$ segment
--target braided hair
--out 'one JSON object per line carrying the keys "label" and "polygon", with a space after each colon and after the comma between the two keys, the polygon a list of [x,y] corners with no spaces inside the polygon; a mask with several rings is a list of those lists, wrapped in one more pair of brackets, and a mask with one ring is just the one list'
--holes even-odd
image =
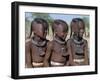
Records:
{"label": "braided hair", "polygon": [[65,31],[68,32],[68,25],[65,21],[58,19],[56,21],[55,19],[52,25],[52,31],[54,36],[54,32],[55,32],[57,27],[59,26],[57,25],[61,25],[60,24],[65,27]]}
{"label": "braided hair", "polygon": [[70,36],[71,38],[73,31],[74,33],[79,31],[79,22],[82,22],[83,24],[83,28],[85,31],[85,24],[83,20],[84,19],[78,18],[73,18],[71,22],[71,26],[70,24],[71,28],[71,32]]}
{"label": "braided hair", "polygon": [[35,18],[31,23],[30,33],[29,38],[31,37],[32,33],[32,32],[34,29],[34,25],[35,23],[39,24],[43,24],[41,25],[46,29],[44,30],[49,31],[49,26],[46,20],[45,20],[41,18]]}

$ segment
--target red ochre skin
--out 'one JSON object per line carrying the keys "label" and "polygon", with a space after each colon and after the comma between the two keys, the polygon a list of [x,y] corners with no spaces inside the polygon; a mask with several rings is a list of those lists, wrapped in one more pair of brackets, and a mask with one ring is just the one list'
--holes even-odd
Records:
{"label": "red ochre skin", "polygon": [[[73,20],[72,18],[71,27],[71,38],[67,41],[69,49],[70,49],[70,52],[72,56],[72,60],[73,59],[71,63],[73,63],[70,65],[88,65],[89,64],[88,49],[88,44],[87,39],[86,41],[83,37],[83,35],[85,31],[85,24],[83,20],[79,18],[74,18]],[[76,60],[82,60],[80,61],[74,61]]]}
{"label": "red ochre skin", "polygon": [[[43,61],[44,63],[44,57],[46,53],[46,51],[48,40],[46,38],[48,28],[48,24],[46,20],[45,22],[45,20],[40,18],[36,18],[36,20],[35,18],[33,22],[32,20],[31,26],[31,30],[29,40],[26,42],[25,47],[25,67],[27,68],[42,67],[44,66]],[[34,35],[32,38],[31,36],[34,31]],[[33,64],[34,63],[36,64]]]}
{"label": "red ochre skin", "polygon": [[[54,20],[52,27],[53,35],[53,40],[48,43],[45,57],[44,62],[44,66],[47,67],[62,66],[69,66],[70,59],[70,55],[68,49],[69,51],[67,44],[67,42],[65,40],[66,37],[68,32],[68,26],[66,22],[62,20]],[[58,63],[63,64],[61,65],[56,65],[54,62],[53,66],[51,63],[52,61]]]}

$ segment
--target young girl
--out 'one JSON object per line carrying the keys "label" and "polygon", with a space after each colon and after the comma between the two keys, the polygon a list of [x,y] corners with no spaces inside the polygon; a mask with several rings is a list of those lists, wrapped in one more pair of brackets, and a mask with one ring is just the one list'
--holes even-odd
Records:
{"label": "young girl", "polygon": [[67,47],[67,44],[65,40],[66,37],[68,32],[68,26],[66,22],[62,20],[54,20],[54,22],[52,26],[53,36],[53,40],[52,41],[48,43],[47,47],[46,56],[45,54],[44,64],[46,67],[51,66],[62,66],[69,65],[68,60],[69,62],[69,55]]}
{"label": "young girl", "polygon": [[[25,61],[27,62],[25,63],[27,68],[38,67],[43,67],[44,64],[43,63],[44,58],[47,46],[48,40],[46,38],[47,33],[48,29],[48,23],[43,19],[39,18],[35,18],[33,22],[32,20],[31,26],[30,39],[28,42],[27,41],[25,45],[26,45],[25,51],[26,55]],[[34,34],[33,38],[32,36],[31,38],[33,32]]]}
{"label": "young girl", "polygon": [[84,21],[80,18],[74,18],[73,20],[72,18],[71,27],[71,37],[68,41],[67,44],[68,42],[68,47],[70,50],[71,56],[72,54],[72,59],[71,64],[74,65],[87,65],[88,63],[88,45],[87,40],[84,39],[83,36],[85,29],[85,25]]}

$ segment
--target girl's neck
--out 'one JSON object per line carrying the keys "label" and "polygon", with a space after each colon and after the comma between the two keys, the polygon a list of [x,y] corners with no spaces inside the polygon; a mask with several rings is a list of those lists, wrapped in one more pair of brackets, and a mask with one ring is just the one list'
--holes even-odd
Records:
{"label": "girl's neck", "polygon": [[74,36],[73,37],[74,39],[78,41],[82,41],[83,38],[82,37]]}
{"label": "girl's neck", "polygon": [[35,35],[34,35],[33,39],[34,37],[34,41],[40,42],[44,42],[43,41],[39,36]]}
{"label": "girl's neck", "polygon": [[63,41],[64,43],[65,40],[56,35],[55,34],[55,38],[60,41]]}
{"label": "girl's neck", "polygon": [[56,37],[55,35],[54,40],[60,44],[65,44],[66,43],[65,40],[64,40],[57,36]]}
{"label": "girl's neck", "polygon": [[37,46],[42,47],[40,46],[45,46],[47,41],[46,40],[42,40],[39,36],[35,35],[34,36],[32,42],[34,44]]}

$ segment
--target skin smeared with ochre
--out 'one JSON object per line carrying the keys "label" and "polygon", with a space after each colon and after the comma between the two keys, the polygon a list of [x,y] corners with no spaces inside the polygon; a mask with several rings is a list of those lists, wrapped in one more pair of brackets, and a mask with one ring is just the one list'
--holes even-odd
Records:
{"label": "skin smeared with ochre", "polygon": [[[46,55],[46,51],[48,40],[46,38],[48,26],[48,24],[45,20],[40,18],[36,18],[36,20],[35,18],[33,22],[32,20],[31,26],[30,41],[29,40],[26,44],[26,67],[30,68],[35,67],[42,67],[45,65],[43,64],[45,53]],[[31,34],[34,33],[34,36],[31,37]]]}

